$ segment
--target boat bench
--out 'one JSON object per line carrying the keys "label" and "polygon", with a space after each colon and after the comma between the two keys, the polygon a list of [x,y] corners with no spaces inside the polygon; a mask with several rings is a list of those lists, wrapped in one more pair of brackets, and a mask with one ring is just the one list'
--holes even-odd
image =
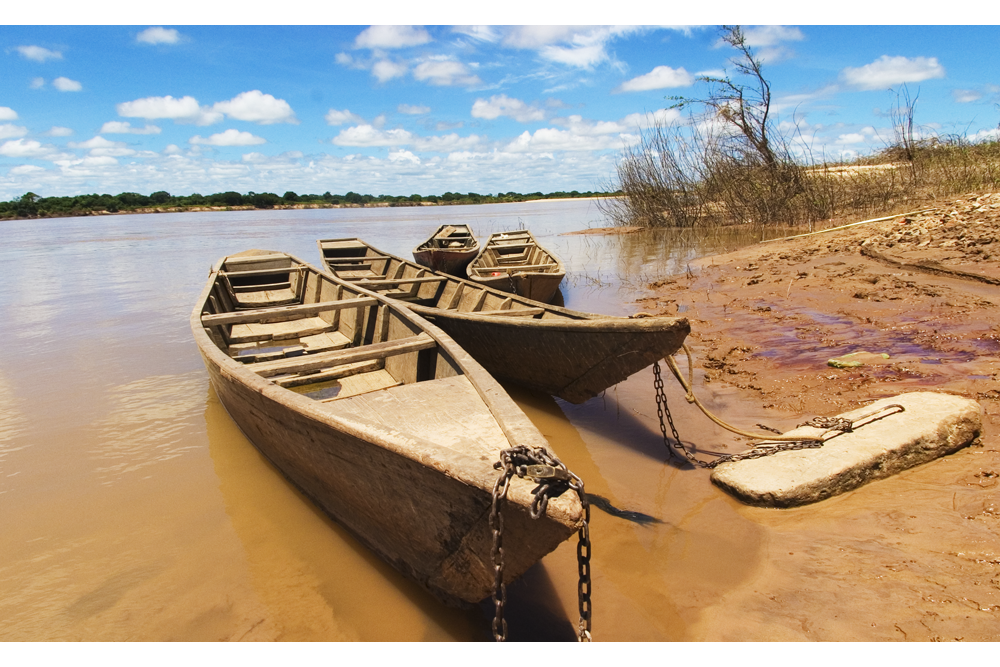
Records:
{"label": "boat bench", "polygon": [[357,362],[383,359],[387,357],[433,348],[438,344],[427,332],[397,340],[344,349],[270,361],[263,361],[251,364],[248,367],[262,377],[324,369]]}

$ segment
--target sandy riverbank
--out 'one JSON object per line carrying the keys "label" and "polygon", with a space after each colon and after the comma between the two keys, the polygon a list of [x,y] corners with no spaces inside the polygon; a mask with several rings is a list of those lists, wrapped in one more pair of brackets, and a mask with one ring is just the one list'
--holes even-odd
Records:
{"label": "sandy riverbank", "polygon": [[[703,392],[720,383],[737,387],[746,402],[758,406],[762,421],[784,428],[815,415],[833,415],[883,397],[914,390],[938,390],[977,399],[985,410],[982,444],[836,498],[795,510],[741,509],[745,516],[772,529],[766,559],[746,583],[704,614],[702,638],[717,640],[941,640],[988,641],[1000,637],[1000,193],[936,202],[928,212],[811,236],[760,244],[693,263],[691,273],[652,285],[656,295],[639,303],[650,314],[685,314],[693,323],[689,344],[704,375]],[[830,358],[861,350],[891,355],[876,366],[836,370],[825,363]]]}

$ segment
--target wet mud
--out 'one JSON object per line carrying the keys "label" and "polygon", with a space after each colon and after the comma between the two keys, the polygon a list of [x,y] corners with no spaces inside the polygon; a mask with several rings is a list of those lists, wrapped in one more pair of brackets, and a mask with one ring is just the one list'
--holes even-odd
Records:
{"label": "wet mud", "polygon": [[[1000,292],[994,281],[1000,277],[1000,194],[976,195],[933,204],[926,213],[820,234],[760,244],[693,262],[688,273],[652,284],[656,294],[639,302],[644,311],[659,314],[684,313],[693,323],[688,343],[702,376],[701,391],[730,386],[757,417],[742,427],[761,422],[784,429],[815,415],[833,415],[885,397],[916,390],[943,391],[978,400],[984,409],[984,432],[980,442],[957,453],[815,505],[787,511],[740,507],[738,513],[761,528],[764,552],[752,576],[705,610],[702,619],[686,633],[690,639],[717,640],[988,641],[1000,638]],[[834,369],[827,360],[862,351],[870,353],[864,366]]]}

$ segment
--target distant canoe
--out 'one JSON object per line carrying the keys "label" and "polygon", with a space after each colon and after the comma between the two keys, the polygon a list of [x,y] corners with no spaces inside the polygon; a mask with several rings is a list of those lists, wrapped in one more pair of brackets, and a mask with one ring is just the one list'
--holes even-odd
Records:
{"label": "distant canoe", "polygon": [[479,252],[480,247],[469,226],[464,225],[443,225],[427,240],[414,249],[413,256],[416,263],[434,270],[458,276],[465,276],[466,268]]}
{"label": "distant canoe", "polygon": [[466,270],[468,279],[490,287],[545,303],[550,302],[566,273],[563,263],[546,249],[540,246],[528,230],[492,234],[476,257],[471,261]]}
{"label": "distant canoe", "polygon": [[[500,451],[515,445],[546,448],[546,440],[490,375],[442,331],[394,301],[329,276],[291,256],[264,250],[223,257],[214,268],[191,316],[193,334],[219,399],[248,438],[279,470],[321,508],[387,562],[447,603],[476,603],[489,595],[493,589],[492,534],[487,519]],[[505,573],[511,581],[573,534],[582,525],[582,506],[573,491],[552,499],[542,519],[529,518],[534,482],[514,477],[504,512]]]}
{"label": "distant canoe", "polygon": [[679,349],[691,329],[686,318],[665,317],[626,318],[585,313],[545,304],[430,270],[381,251],[356,238],[318,240],[324,267],[334,275],[407,303],[408,307],[443,329],[496,378],[581,403]]}

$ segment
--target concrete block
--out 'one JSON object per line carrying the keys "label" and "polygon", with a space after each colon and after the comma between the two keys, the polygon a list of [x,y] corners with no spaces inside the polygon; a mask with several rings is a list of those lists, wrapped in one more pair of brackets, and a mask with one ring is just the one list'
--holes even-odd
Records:
{"label": "concrete block", "polygon": [[[769,507],[791,507],[819,501],[951,453],[972,443],[982,433],[982,408],[976,401],[948,394],[929,392],[913,392],[882,400],[837,416],[854,421],[881,408],[894,404],[902,405],[905,410],[830,439],[821,448],[785,451],[760,458],[724,463],[715,468],[711,478],[714,483],[747,504]],[[790,431],[784,435],[822,435],[823,429],[805,426]]]}

